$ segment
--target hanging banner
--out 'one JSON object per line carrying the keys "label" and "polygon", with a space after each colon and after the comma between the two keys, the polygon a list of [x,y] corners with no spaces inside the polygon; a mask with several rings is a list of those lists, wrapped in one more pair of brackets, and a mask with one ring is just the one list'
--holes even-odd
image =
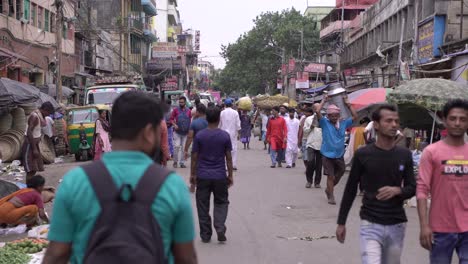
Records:
{"label": "hanging banner", "polygon": [[309,89],[310,82],[309,81],[309,73],[307,72],[299,72],[296,74],[297,76],[295,85],[296,89]]}
{"label": "hanging banner", "polygon": [[290,73],[294,71],[295,69],[295,59],[290,59],[289,61],[288,68],[288,72]]}

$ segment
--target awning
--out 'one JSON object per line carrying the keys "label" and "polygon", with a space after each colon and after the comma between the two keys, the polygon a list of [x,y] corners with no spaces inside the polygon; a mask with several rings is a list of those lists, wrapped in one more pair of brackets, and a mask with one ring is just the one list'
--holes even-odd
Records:
{"label": "awning", "polygon": [[328,85],[323,85],[325,86],[321,86],[316,88],[312,88],[305,91],[305,92],[310,94],[311,93],[316,93],[324,90],[328,88],[330,86]]}
{"label": "awning", "polygon": [[439,60],[435,61],[422,64],[420,64],[417,66],[423,67],[427,66],[431,66],[442,63],[446,62],[451,60],[451,57],[445,57],[447,58],[443,58]]}
{"label": "awning", "polygon": [[27,60],[27,58],[23,56],[9,50],[4,48],[0,48],[0,57],[16,58],[19,59],[23,60]]}
{"label": "awning", "polygon": [[463,50],[463,51],[450,54],[446,55],[449,57],[454,57],[462,55],[468,54],[468,49],[467,49]]}

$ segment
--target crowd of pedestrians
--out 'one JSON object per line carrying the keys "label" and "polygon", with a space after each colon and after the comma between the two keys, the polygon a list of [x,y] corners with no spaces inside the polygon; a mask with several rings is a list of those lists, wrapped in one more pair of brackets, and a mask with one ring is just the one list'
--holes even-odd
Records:
{"label": "crowd of pedestrians", "polygon": [[[416,195],[419,215],[421,246],[428,250],[431,264],[449,264],[455,251],[461,264],[468,264],[468,145],[465,141],[468,124],[468,101],[452,100],[443,107],[442,115],[447,134],[445,138],[419,152],[419,174],[414,173],[414,154],[405,146],[398,145],[406,136],[400,130],[400,118],[396,106],[388,104],[379,105],[370,118],[358,119],[358,115],[345,96],[343,103],[350,111],[352,117],[342,118],[342,109],[330,102],[326,95],[320,104],[309,104],[297,109],[285,105],[251,115],[244,111],[236,111],[233,99],[226,99],[223,107],[198,104],[193,115],[186,105],[186,98],[180,97],[178,106],[170,112],[154,99],[137,92],[127,92],[117,99],[112,110],[112,152],[106,154],[98,161],[72,170],[63,179],[55,200],[49,236],[50,244],[43,263],[84,263],[91,261],[98,263],[112,263],[117,261],[157,263],[162,260],[171,263],[198,263],[194,246],[195,235],[189,189],[180,176],[154,164],[152,158],[159,152],[171,159],[170,138],[174,141],[173,166],[183,168],[190,157],[190,190],[195,193],[195,198],[201,242],[210,243],[214,232],[219,242],[227,241],[226,224],[229,208],[229,189],[234,183],[234,172],[237,168],[237,141],[243,143],[246,150],[250,149],[251,132],[253,124],[259,123],[259,139],[269,153],[272,168],[285,167],[289,169],[296,167],[300,155],[305,166],[306,188],[321,188],[322,171],[327,178],[325,192],[326,201],[332,205],[336,204],[334,188],[345,174],[346,133],[354,124],[359,123],[353,130],[351,168],[339,209],[336,232],[337,241],[344,243],[346,239],[346,222],[355,198],[362,193],[360,240],[362,263],[399,263],[404,245],[407,218],[404,207],[405,201]],[[214,195],[212,216],[209,208]],[[143,215],[135,220],[131,215]]]}

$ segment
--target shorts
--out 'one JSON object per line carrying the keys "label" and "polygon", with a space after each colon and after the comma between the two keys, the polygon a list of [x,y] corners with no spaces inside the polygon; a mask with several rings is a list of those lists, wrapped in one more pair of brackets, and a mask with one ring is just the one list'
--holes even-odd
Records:
{"label": "shorts", "polygon": [[328,176],[333,176],[337,178],[336,180],[339,180],[344,174],[346,166],[343,157],[341,158],[334,159],[323,156],[323,162],[324,174]]}

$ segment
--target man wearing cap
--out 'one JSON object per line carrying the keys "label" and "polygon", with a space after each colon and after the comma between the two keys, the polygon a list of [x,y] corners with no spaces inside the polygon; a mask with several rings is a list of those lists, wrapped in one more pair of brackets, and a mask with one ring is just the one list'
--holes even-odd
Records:
{"label": "man wearing cap", "polygon": [[345,132],[358,118],[356,111],[352,108],[347,96],[343,97],[345,105],[350,109],[353,118],[348,118],[340,121],[341,113],[340,108],[333,104],[329,104],[326,111],[327,116],[323,118],[321,111],[328,99],[328,95],[325,95],[317,110],[317,116],[319,120],[319,125],[322,130],[322,134],[323,140],[321,149],[321,153],[323,157],[324,174],[328,176],[327,181],[327,187],[325,191],[329,204],[336,204],[334,196],[334,186],[338,184],[345,171],[345,163],[343,158],[345,151]]}
{"label": "man wearing cap", "polygon": [[232,154],[233,170],[237,170],[237,144],[238,136],[240,132],[241,128],[240,120],[238,112],[232,109],[233,99],[227,98],[224,103],[225,105],[225,109],[221,113],[220,119],[219,128],[225,131],[230,135],[232,148]]}

